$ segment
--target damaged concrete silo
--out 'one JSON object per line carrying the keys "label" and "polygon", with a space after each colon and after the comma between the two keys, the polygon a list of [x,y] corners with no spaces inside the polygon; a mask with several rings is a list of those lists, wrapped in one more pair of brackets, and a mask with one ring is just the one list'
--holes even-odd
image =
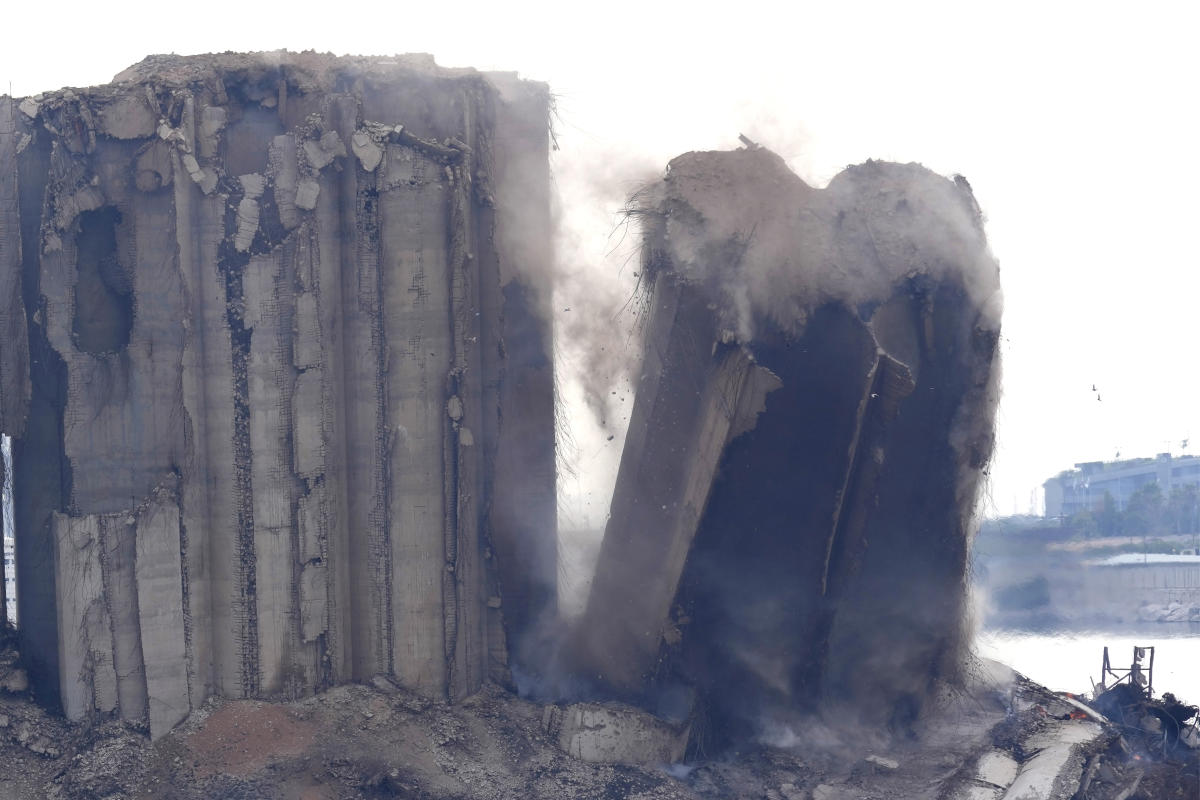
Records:
{"label": "damaged concrete silo", "polygon": [[647,283],[644,362],[612,506],[585,614],[573,633],[567,657],[578,674],[605,690],[668,712],[671,700],[698,694],[703,720],[692,735],[719,740],[749,736],[773,717],[835,706],[868,720],[906,726],[940,679],[954,679],[962,652],[968,543],[982,473],[991,453],[998,364],[999,298],[998,267],[987,250],[979,210],[965,181],[943,179],[916,165],[871,162],[845,170],[824,190],[811,189],[768,150],[751,147],[732,152],[692,153],[673,160],[664,179],[636,199],[645,230],[643,269]]}
{"label": "damaged concrete silo", "polygon": [[148,58],[104,86],[0,101],[0,429],[13,435],[22,648],[41,698],[75,717],[113,709],[161,734],[213,693],[229,697],[291,695],[382,672],[427,695],[458,698],[506,671],[505,631],[516,640],[553,594],[555,489],[549,324],[536,284],[549,272],[548,92],[511,75],[437,68],[429,57],[357,58],[275,53]]}

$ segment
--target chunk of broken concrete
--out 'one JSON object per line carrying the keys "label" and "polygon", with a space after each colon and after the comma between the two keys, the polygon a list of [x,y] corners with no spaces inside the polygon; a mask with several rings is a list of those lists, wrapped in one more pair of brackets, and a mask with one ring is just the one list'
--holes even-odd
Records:
{"label": "chunk of broken concrete", "polygon": [[690,724],[673,724],[634,707],[618,703],[578,703],[565,706],[546,706],[543,715],[543,727],[548,734],[556,739],[563,750],[574,757],[590,762],[656,766],[680,762],[684,756],[690,732]]}
{"label": "chunk of broken concrete", "polygon": [[218,106],[207,106],[202,109],[198,141],[199,149],[201,156],[210,158],[216,156],[218,151],[220,133],[226,125],[227,115],[226,109]]}
{"label": "chunk of broken concrete", "polygon": [[1000,789],[1005,789],[1014,781],[1019,769],[1019,764],[1008,753],[1000,750],[991,750],[980,757],[976,767],[976,780]]}
{"label": "chunk of broken concrete", "polygon": [[249,250],[257,231],[260,215],[260,210],[257,202],[249,198],[244,198],[238,203],[237,214],[237,229],[235,241],[235,247],[238,252],[245,252]]}
{"label": "chunk of broken concrete", "polygon": [[181,161],[182,165],[194,182],[199,183],[204,174],[195,156],[189,153],[182,156]]}
{"label": "chunk of broken concrete", "polygon": [[262,175],[255,173],[238,176],[241,184],[246,198],[255,199],[261,197],[265,189],[266,183]]}
{"label": "chunk of broken concrete", "polygon": [[333,130],[323,134],[319,140],[308,140],[304,142],[303,150],[310,165],[316,170],[320,170],[327,166],[337,157],[344,157],[346,153],[345,147],[337,133]]}
{"label": "chunk of broken concrete", "polygon": [[305,210],[312,210],[316,208],[318,198],[320,191],[320,185],[316,180],[306,179],[299,182],[296,192],[295,207]]}
{"label": "chunk of broken concrete", "polygon": [[11,668],[0,677],[0,690],[11,693],[22,693],[29,690],[28,674],[22,669],[17,668]]}
{"label": "chunk of broken concrete", "polygon": [[1079,721],[1060,722],[1054,721],[1023,743],[1023,748],[1033,755],[1023,762],[1005,797],[1038,800],[1071,796],[1078,787],[1088,747],[1104,733],[1102,726],[1096,723]]}
{"label": "chunk of broken concrete", "polygon": [[218,175],[212,170],[200,166],[197,160],[191,153],[181,156],[181,164],[193,182],[198,185],[205,195],[211,194],[216,188],[218,181]]}
{"label": "chunk of broken concrete", "polygon": [[128,140],[148,137],[154,134],[157,121],[156,115],[147,102],[144,95],[134,94],[127,94],[119,97],[101,108],[99,114],[101,126],[105,134],[114,138]]}
{"label": "chunk of broken concrete", "polygon": [[359,160],[364,170],[368,172],[374,171],[382,161],[383,150],[367,133],[360,131],[353,134],[351,141],[351,150]]}
{"label": "chunk of broken concrete", "polygon": [[779,787],[779,792],[785,800],[808,800],[808,796],[803,790],[792,783],[784,783]]}

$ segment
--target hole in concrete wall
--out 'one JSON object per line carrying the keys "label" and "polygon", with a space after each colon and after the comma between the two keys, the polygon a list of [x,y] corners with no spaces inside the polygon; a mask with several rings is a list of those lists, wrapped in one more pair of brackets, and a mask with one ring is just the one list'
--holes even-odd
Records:
{"label": "hole in concrete wall", "polygon": [[12,438],[8,435],[3,433],[0,437],[0,450],[3,460],[2,519],[3,527],[3,573],[5,606],[4,611],[5,619],[14,626],[17,624],[15,540],[12,470]]}
{"label": "hole in concrete wall", "polygon": [[82,351],[98,355],[115,352],[128,345],[133,319],[133,289],[131,271],[118,259],[117,228],[121,221],[121,214],[114,208],[108,207],[83,213],[80,218],[80,230],[76,238],[77,254],[77,277],[74,302],[73,333],[76,345]]}

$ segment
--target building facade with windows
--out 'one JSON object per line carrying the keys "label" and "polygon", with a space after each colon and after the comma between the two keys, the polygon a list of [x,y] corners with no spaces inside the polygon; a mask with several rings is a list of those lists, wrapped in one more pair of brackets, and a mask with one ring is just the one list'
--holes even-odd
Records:
{"label": "building facade with windows", "polygon": [[1173,488],[1190,484],[1200,485],[1200,457],[1194,456],[1173,457],[1167,452],[1152,458],[1129,459],[1106,462],[1078,462],[1073,470],[1066,470],[1044,482],[1045,502],[1045,516],[1050,517],[1067,517],[1085,510],[1097,510],[1101,508],[1106,494],[1111,495],[1117,510],[1125,510],[1133,493],[1146,484],[1157,483],[1165,496]]}

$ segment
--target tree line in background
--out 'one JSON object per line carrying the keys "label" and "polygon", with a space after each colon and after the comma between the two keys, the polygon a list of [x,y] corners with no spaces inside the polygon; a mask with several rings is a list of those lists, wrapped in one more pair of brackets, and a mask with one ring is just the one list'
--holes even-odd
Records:
{"label": "tree line in background", "polygon": [[1106,492],[1099,508],[1080,512],[1070,517],[1066,523],[1086,537],[1122,536],[1177,534],[1193,534],[1200,531],[1200,486],[1189,484],[1172,488],[1169,494],[1165,495],[1158,483],[1148,483],[1138,488],[1131,496],[1124,511],[1119,509],[1110,493]]}

